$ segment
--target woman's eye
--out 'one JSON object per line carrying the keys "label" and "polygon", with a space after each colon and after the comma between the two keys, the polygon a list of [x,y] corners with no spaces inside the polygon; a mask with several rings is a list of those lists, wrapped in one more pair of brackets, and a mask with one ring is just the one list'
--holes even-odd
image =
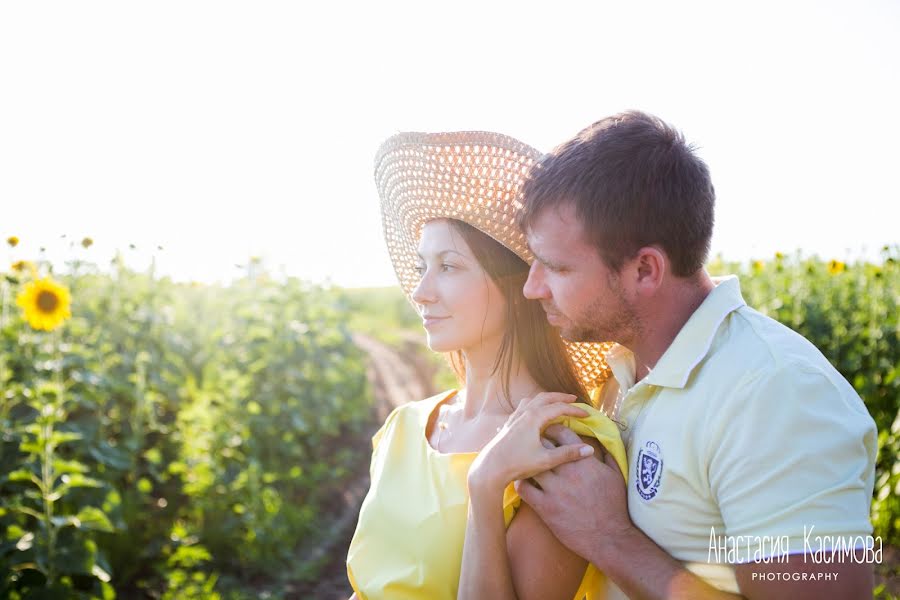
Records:
{"label": "woman's eye", "polygon": [[421,277],[424,273],[426,269],[425,268],[424,266],[419,265],[414,268],[414,272]]}
{"label": "woman's eye", "polygon": [[453,265],[445,263],[444,262],[441,266],[441,270],[443,271],[447,271],[457,268]]}

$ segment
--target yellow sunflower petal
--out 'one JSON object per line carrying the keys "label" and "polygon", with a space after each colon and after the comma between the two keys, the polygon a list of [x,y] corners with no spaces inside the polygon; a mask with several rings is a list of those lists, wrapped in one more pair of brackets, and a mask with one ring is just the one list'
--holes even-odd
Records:
{"label": "yellow sunflower petal", "polygon": [[43,278],[28,283],[17,297],[17,305],[23,310],[25,319],[33,329],[50,331],[58,327],[66,320],[71,317],[70,305],[71,301],[69,290],[64,286],[49,278]]}

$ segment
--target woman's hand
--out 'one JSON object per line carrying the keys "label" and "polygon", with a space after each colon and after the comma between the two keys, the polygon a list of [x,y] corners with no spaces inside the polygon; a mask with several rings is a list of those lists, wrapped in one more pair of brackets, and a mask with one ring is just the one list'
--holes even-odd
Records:
{"label": "woman's hand", "polygon": [[594,447],[583,443],[562,445],[557,447],[545,443],[541,434],[550,422],[564,416],[585,417],[589,414],[577,407],[570,405],[577,400],[574,395],[552,392],[543,392],[529,399],[523,399],[494,438],[484,447],[470,468],[468,479],[470,487],[485,488],[495,493],[500,492],[512,481],[526,479],[564,463],[590,456],[594,453]]}

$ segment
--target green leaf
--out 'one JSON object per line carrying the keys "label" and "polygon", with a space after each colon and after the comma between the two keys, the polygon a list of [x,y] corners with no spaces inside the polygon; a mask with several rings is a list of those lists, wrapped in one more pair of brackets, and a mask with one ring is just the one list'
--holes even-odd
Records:
{"label": "green leaf", "polygon": [[91,447],[88,451],[91,456],[100,462],[115,469],[122,470],[127,469],[131,464],[130,458],[127,453],[106,443],[101,443],[100,447]]}
{"label": "green leaf", "polygon": [[31,455],[40,455],[43,451],[43,447],[37,443],[24,441],[20,444],[19,448],[21,452]]}
{"label": "green leaf", "polygon": [[31,516],[39,520],[44,519],[44,515],[36,510],[29,507],[17,504],[9,505],[8,509],[14,511]]}
{"label": "green leaf", "polygon": [[57,474],[74,473],[84,473],[88,471],[88,467],[78,461],[72,460],[66,460],[57,458],[53,460],[52,465],[53,465],[53,469]]}
{"label": "green leaf", "polygon": [[76,527],[98,531],[109,532],[114,532],[115,530],[105,513],[96,507],[87,506],[82,508],[75,517],[80,522]]}
{"label": "green leaf", "polygon": [[7,480],[11,482],[31,481],[34,476],[30,471],[23,469],[19,469],[11,472],[7,475]]}
{"label": "green leaf", "polygon": [[96,479],[88,477],[80,473],[66,474],[61,478],[63,485],[68,488],[79,487],[86,487],[97,488],[102,487],[103,483]]}
{"label": "green leaf", "polygon": [[56,446],[71,441],[75,441],[83,439],[83,435],[79,433],[73,432],[68,432],[54,431],[51,437],[51,442]]}
{"label": "green leaf", "polygon": [[32,473],[26,469],[19,469],[8,474],[7,479],[11,482],[30,482],[37,486],[43,493],[44,490],[44,486],[41,480],[39,479]]}

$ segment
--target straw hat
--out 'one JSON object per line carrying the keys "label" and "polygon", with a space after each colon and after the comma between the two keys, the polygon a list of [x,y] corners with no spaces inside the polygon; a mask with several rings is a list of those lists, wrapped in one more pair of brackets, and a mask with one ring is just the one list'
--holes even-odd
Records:
{"label": "straw hat", "polygon": [[[520,189],[529,168],[541,155],[537,150],[511,137],[489,132],[412,133],[397,133],[382,144],[375,157],[375,180],[380,198],[384,233],[390,257],[401,286],[409,301],[415,306],[411,296],[419,281],[417,247],[422,227],[427,221],[438,218],[451,218],[463,221],[488,235],[515,253],[530,265],[534,260],[523,234],[516,225],[515,216],[520,207]],[[611,375],[604,356],[612,343],[565,343],[587,390],[592,390]]]}

